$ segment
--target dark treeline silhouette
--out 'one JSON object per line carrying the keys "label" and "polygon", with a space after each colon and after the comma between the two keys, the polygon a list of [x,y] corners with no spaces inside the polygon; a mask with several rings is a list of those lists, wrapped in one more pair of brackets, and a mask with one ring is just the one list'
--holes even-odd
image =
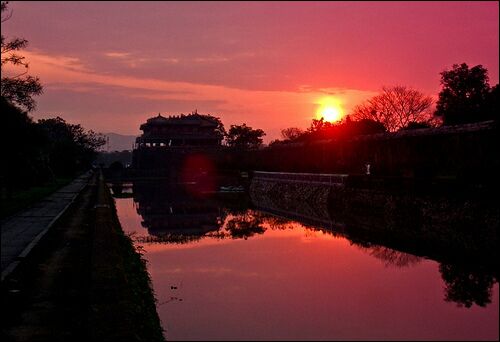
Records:
{"label": "dark treeline silhouette", "polygon": [[295,128],[289,128],[282,130],[282,136],[286,139],[282,141],[276,140],[271,142],[270,145],[271,146],[292,142],[307,142],[330,139],[332,138],[341,139],[364,134],[369,134],[382,133],[387,131],[384,125],[376,121],[368,119],[363,119],[356,121],[350,119],[350,116],[348,116],[339,123],[332,123],[324,120],[323,118],[319,119],[313,119],[310,127],[305,131]]}
{"label": "dark treeline silhouette", "polygon": [[36,122],[27,114],[2,97],[0,101],[0,105],[5,129],[2,135],[3,142],[2,146],[4,159],[2,173],[3,186],[9,194],[16,189],[29,187],[53,180],[58,177],[71,177],[84,170],[90,168],[100,146],[104,145],[105,141],[103,137],[91,131],[86,131],[81,125],[68,123],[60,117],[40,120]]}
{"label": "dark treeline silhouette", "polygon": [[[36,122],[27,114],[36,108],[36,103],[33,97],[41,94],[43,89],[38,77],[27,75],[28,69],[28,62],[18,52],[27,46],[27,40],[20,38],[8,40],[2,34],[1,39],[1,62],[2,70],[0,107],[2,115],[2,167],[0,177],[1,182],[2,198],[11,198],[14,190],[39,185],[48,181],[53,181],[59,177],[73,177],[79,172],[89,168],[96,155],[97,150],[105,143],[104,138],[91,131],[87,131],[81,126],[77,124],[70,124],[60,117],[40,120]],[[13,13],[8,11],[7,2],[1,2],[2,23],[7,21]],[[7,73],[3,68],[8,64],[12,67]],[[18,73],[12,72],[18,68],[22,70]]]}

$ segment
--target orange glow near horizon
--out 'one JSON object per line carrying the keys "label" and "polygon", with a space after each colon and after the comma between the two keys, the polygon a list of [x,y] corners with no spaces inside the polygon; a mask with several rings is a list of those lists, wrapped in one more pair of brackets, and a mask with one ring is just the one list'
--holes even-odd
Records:
{"label": "orange glow near horizon", "polygon": [[322,118],[326,121],[331,122],[335,122],[339,121],[343,118],[344,114],[341,104],[339,100],[333,97],[324,97],[318,101],[319,106],[316,112],[317,120]]}

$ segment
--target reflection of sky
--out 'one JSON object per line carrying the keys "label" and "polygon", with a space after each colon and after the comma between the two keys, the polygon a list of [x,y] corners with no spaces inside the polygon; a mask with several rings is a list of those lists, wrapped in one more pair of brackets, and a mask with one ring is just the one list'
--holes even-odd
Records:
{"label": "reflection of sky", "polygon": [[[498,339],[498,284],[494,284],[492,302],[485,308],[474,306],[470,309],[458,308],[456,304],[444,302],[444,286],[436,262],[428,260],[409,263],[409,268],[388,267],[380,254],[387,251],[360,248],[343,238],[339,238],[292,223],[293,229],[276,230],[268,229],[261,235],[254,235],[247,240],[206,238],[189,245],[168,245],[160,244],[146,245],[148,264],[159,304],[158,311],[169,339],[177,340],[244,339],[450,339]],[[116,199],[118,213],[125,231],[137,229],[144,231],[130,199]]]}

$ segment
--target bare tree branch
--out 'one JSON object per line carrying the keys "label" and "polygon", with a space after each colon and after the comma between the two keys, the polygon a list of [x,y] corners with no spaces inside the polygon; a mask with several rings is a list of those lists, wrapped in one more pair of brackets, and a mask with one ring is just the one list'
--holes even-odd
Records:
{"label": "bare tree branch", "polygon": [[385,87],[384,85],[380,94],[370,99],[364,103],[355,107],[352,114],[352,118],[356,120],[367,119],[373,120],[382,124],[390,131],[396,131],[413,123],[428,123],[432,116],[430,109],[433,103],[432,98],[423,94],[416,90],[403,86]]}

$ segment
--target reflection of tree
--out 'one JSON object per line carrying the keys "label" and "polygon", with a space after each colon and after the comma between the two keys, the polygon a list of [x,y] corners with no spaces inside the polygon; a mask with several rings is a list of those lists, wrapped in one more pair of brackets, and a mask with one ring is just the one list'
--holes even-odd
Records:
{"label": "reflection of tree", "polygon": [[266,228],[262,226],[263,220],[261,216],[256,214],[253,210],[249,210],[242,214],[228,216],[228,217],[224,225],[224,229],[207,235],[209,236],[222,239],[226,238],[239,239],[241,238],[246,239],[257,234],[263,234],[266,230]]}
{"label": "reflection of tree", "polygon": [[483,307],[490,303],[491,303],[492,287],[496,281],[495,276],[488,272],[466,269],[455,265],[441,264],[439,270],[446,285],[445,292],[445,300],[449,302],[456,302],[460,306],[470,307],[474,304]]}
{"label": "reflection of tree", "polygon": [[378,259],[383,261],[385,266],[408,267],[413,266],[421,262],[422,258],[414,255],[402,252],[389,248],[382,246],[375,246],[371,248],[369,254]]}
{"label": "reflection of tree", "polygon": [[359,245],[359,248],[365,251],[370,255],[382,261],[386,267],[391,266],[402,268],[405,267],[410,267],[415,265],[421,262],[422,258],[414,255],[395,250],[384,246],[378,245],[363,246]]}
{"label": "reflection of tree", "polygon": [[230,233],[231,237],[235,239],[238,238],[242,238],[246,239],[256,234],[263,234],[266,229],[261,226],[262,220],[257,218],[253,218],[249,220],[244,217],[239,216],[235,218],[228,221],[226,227],[227,231]]}
{"label": "reflection of tree", "polygon": [[272,230],[282,230],[293,229],[295,228],[294,224],[291,220],[281,217],[279,217],[271,215],[267,215],[261,214],[261,215]]}

